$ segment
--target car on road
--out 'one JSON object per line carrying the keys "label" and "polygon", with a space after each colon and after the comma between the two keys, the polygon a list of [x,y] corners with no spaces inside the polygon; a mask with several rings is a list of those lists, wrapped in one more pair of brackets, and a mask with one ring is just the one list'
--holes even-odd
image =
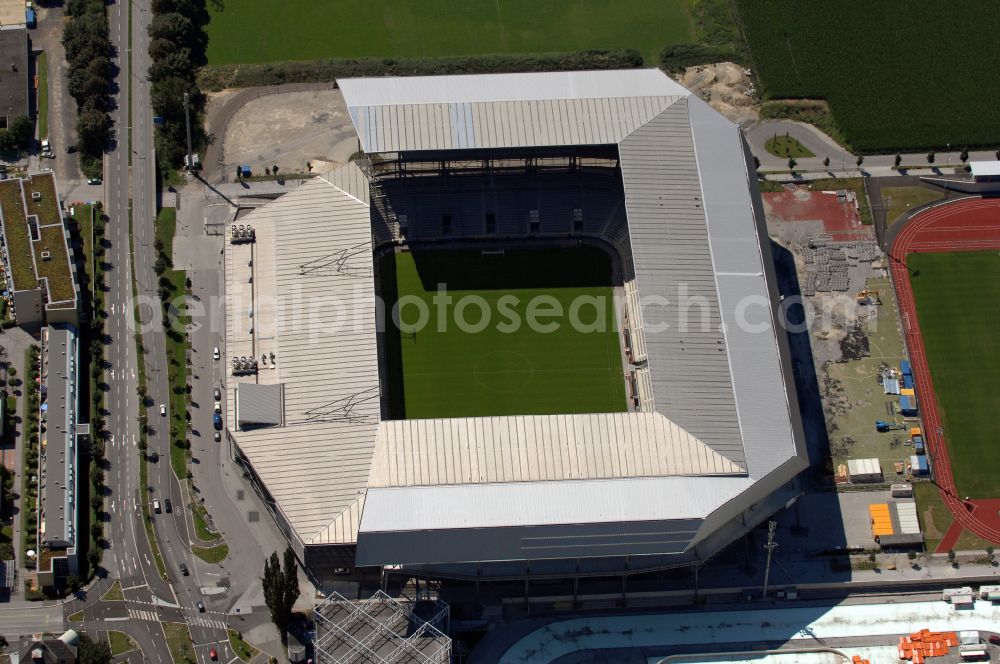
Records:
{"label": "car on road", "polygon": [[220,401],[216,401],[214,405],[214,412],[216,413],[220,413],[222,412],[221,403]]}
{"label": "car on road", "polygon": [[164,500],[164,511],[167,513],[172,513],[172,504],[171,499],[167,498],[165,499]]}
{"label": "car on road", "polygon": [[349,568],[345,567],[336,567],[334,570],[335,575],[343,576],[350,575],[351,572]]}
{"label": "car on road", "polygon": [[162,416],[166,416],[166,408],[165,404],[161,404],[160,407],[160,415]]}
{"label": "car on road", "polygon": [[181,573],[184,577],[189,575],[189,571],[185,563],[184,564],[183,562],[179,564],[179,569]]}
{"label": "car on road", "polygon": [[218,657],[218,654],[215,648],[211,648],[209,652],[210,659],[213,661],[217,661]]}
{"label": "car on road", "polygon": [[221,355],[220,356],[220,351],[218,347],[214,347],[213,354],[213,359],[215,360],[219,360]]}
{"label": "car on road", "polygon": [[216,430],[221,430],[222,426],[222,416],[218,413],[213,414],[213,424]]}
{"label": "car on road", "polygon": [[221,391],[219,388],[215,388],[213,394],[215,402],[216,401],[221,401]]}
{"label": "car on road", "polygon": [[221,442],[221,432],[219,431],[215,431],[214,434],[214,441],[217,442]]}
{"label": "car on road", "polygon": [[69,154],[75,153],[79,150],[78,149],[76,145],[70,145],[65,148],[66,153]]}
{"label": "car on road", "polygon": [[160,502],[158,499],[154,499],[153,502],[153,507],[154,513],[158,514],[161,513],[161,507]]}
{"label": "car on road", "polygon": [[87,181],[89,185],[101,185],[102,183],[102,179],[100,178],[91,178]]}
{"label": "car on road", "polygon": [[196,607],[199,613],[200,612],[205,612],[205,606],[203,602],[199,600],[199,601],[196,602]]}

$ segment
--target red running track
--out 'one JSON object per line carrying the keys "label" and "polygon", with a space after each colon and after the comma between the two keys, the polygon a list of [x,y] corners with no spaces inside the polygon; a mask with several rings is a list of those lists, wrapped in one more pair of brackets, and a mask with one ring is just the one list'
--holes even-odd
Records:
{"label": "red running track", "polygon": [[[916,391],[921,409],[925,436],[934,464],[934,475],[945,502],[958,524],[980,537],[1000,545],[1000,516],[997,511],[997,500],[971,500],[967,505],[957,496],[945,436],[937,432],[941,430],[941,420],[917,316],[914,297],[906,264],[907,255],[913,253],[964,251],[1000,249],[1000,199],[975,198],[962,199],[930,208],[913,216],[895,238],[890,251],[890,269],[900,308],[901,322],[914,374]],[[953,546],[960,532],[953,524],[937,551],[946,551]]]}

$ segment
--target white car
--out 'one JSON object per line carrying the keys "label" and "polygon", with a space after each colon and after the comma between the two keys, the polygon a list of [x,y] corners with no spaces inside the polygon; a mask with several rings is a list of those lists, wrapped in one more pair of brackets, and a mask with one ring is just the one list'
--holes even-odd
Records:
{"label": "white car", "polygon": [[213,352],[213,356],[214,360],[219,360],[220,358],[220,352],[218,347],[215,347]]}
{"label": "white car", "polygon": [[222,412],[221,403],[222,402],[216,401],[214,407],[214,412],[216,413],[220,413]]}
{"label": "white car", "polygon": [[167,413],[165,404],[161,404],[160,407],[160,415],[165,417]]}

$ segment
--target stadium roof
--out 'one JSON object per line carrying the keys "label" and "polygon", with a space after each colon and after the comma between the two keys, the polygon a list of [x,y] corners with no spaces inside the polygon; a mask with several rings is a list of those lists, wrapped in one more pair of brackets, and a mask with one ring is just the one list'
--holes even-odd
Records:
{"label": "stadium roof", "polygon": [[990,161],[974,161],[970,162],[970,168],[973,176],[996,176],[1000,175],[1000,161],[996,160],[992,160]]}
{"label": "stadium roof", "polygon": [[[238,443],[304,543],[355,542],[360,533],[558,524],[703,520],[765,477],[777,488],[806,465],[784,333],[775,335],[776,286],[759,198],[752,196],[754,171],[739,128],[656,69],[624,71],[339,80],[365,153],[594,144],[618,144],[637,289],[641,300],[655,413],[379,421],[378,380],[367,180],[353,163],[308,182],[243,219],[258,230],[254,289],[305,302],[331,316],[304,316],[290,329],[255,313],[253,335],[245,334],[247,300],[231,302],[250,274],[236,246],[226,244],[229,290],[227,346],[244,344],[250,357],[273,345],[278,359],[254,380],[284,384],[286,428],[235,432]],[[358,563],[388,561],[399,544],[374,540],[366,549],[359,546]],[[692,533],[675,541],[681,549],[694,540]]]}

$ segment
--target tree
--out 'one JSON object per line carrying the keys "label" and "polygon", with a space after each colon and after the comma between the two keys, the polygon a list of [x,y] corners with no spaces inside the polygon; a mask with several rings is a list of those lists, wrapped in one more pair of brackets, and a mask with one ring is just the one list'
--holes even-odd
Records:
{"label": "tree", "polygon": [[112,123],[107,113],[91,107],[84,110],[78,115],[77,127],[81,151],[86,154],[95,156],[102,154],[110,138]]}
{"label": "tree", "polygon": [[963,149],[960,154],[960,159],[963,163],[967,162],[969,158],[969,154],[967,149]]}
{"label": "tree", "polygon": [[109,644],[105,642],[94,642],[85,634],[80,634],[77,653],[77,660],[78,664],[109,664],[112,660],[112,654]]}
{"label": "tree", "polygon": [[29,117],[22,115],[14,118],[6,131],[11,135],[16,149],[23,150],[27,148],[34,136],[34,125]]}
{"label": "tree", "polygon": [[276,177],[278,173],[278,167],[277,165],[273,165],[272,168],[272,172]]}
{"label": "tree", "polygon": [[190,19],[182,14],[173,12],[154,15],[148,29],[148,33],[151,39],[165,39],[176,43],[181,46],[192,47],[195,37],[195,29]]}
{"label": "tree", "polygon": [[300,593],[298,585],[297,564],[292,548],[288,547],[284,554],[284,567],[279,559],[277,552],[273,552],[265,564],[262,579],[262,586],[265,602],[270,610],[272,621],[278,629],[283,643],[287,643],[287,630],[292,618],[292,609]]}
{"label": "tree", "polygon": [[985,548],[985,552],[988,560],[991,562],[993,561],[994,549],[991,545],[989,545]]}
{"label": "tree", "polygon": [[895,156],[894,163],[894,165],[897,169],[900,166],[902,159],[901,155],[897,153]]}
{"label": "tree", "polygon": [[176,52],[178,48],[177,44],[167,39],[153,39],[149,44],[148,53],[153,61],[158,61],[163,59],[172,53]]}
{"label": "tree", "polygon": [[830,160],[829,156],[826,156],[824,159],[823,164],[825,168],[828,168],[830,164]]}
{"label": "tree", "polygon": [[[754,156],[754,162],[755,170],[759,170],[760,166],[760,161],[758,157]],[[307,161],[307,169],[311,171],[312,167],[311,163]]]}
{"label": "tree", "polygon": [[793,158],[789,158],[788,162],[788,166],[789,170],[794,170],[797,164],[796,160]]}
{"label": "tree", "polygon": [[856,158],[856,163],[859,169],[860,169],[864,161],[864,157],[860,155]]}
{"label": "tree", "polygon": [[934,151],[932,151],[927,154],[927,161],[930,165],[934,163],[935,155]]}
{"label": "tree", "polygon": [[956,558],[956,554],[954,550],[955,549],[950,549],[947,553],[947,557],[949,562],[953,565],[954,565]]}

